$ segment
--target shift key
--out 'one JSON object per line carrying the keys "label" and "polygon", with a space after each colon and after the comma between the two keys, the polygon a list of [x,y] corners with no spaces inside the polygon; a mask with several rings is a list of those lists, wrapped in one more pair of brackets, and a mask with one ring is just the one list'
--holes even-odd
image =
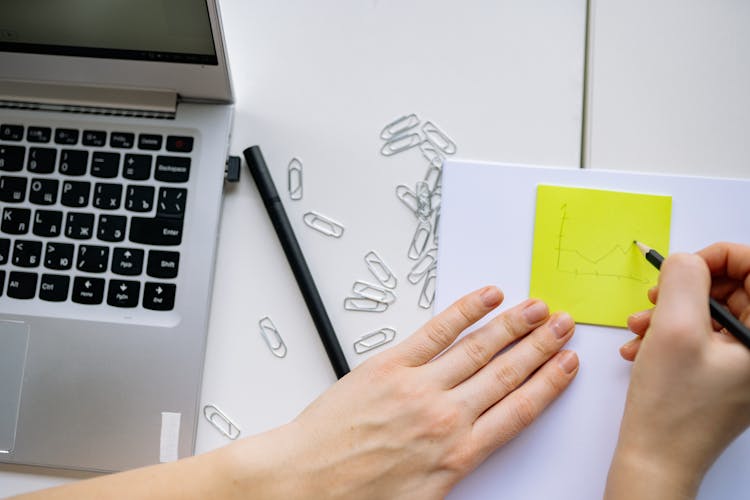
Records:
{"label": "shift key", "polygon": [[183,223],[182,219],[156,217],[152,218],[132,217],[130,227],[130,241],[138,243],[152,245],[171,246],[180,245],[183,232]]}

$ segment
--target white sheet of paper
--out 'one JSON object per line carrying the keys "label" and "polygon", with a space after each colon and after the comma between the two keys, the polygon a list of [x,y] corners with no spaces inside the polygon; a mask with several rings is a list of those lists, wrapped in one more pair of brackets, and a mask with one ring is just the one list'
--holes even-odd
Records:
{"label": "white sheet of paper", "polygon": [[[504,308],[526,299],[529,290],[536,187],[538,183],[672,195],[671,252],[692,252],[716,241],[724,240],[750,244],[750,180],[720,179],[482,163],[451,160],[444,164],[438,262],[438,278],[435,310],[439,311],[467,292],[488,284],[497,284],[505,293]],[[579,374],[569,389],[529,428],[507,445],[496,452],[452,492],[451,499],[500,498],[504,500],[585,500],[602,498],[609,465],[616,442],[631,366],[619,357],[618,347],[633,336],[624,329],[579,324],[569,347],[578,353],[581,363]],[[709,472],[701,489],[700,498],[706,500],[735,499],[750,490],[750,432],[746,432],[729,447]]]}

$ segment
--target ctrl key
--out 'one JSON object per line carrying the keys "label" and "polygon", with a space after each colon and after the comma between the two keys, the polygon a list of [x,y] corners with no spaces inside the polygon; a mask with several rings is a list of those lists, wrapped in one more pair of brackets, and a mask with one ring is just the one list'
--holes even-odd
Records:
{"label": "ctrl key", "polygon": [[173,310],[174,306],[176,288],[175,284],[147,282],[144,287],[143,306],[146,309],[161,311]]}
{"label": "ctrl key", "polygon": [[9,275],[7,290],[8,297],[19,299],[30,299],[35,296],[38,278],[38,274],[34,273],[21,272],[11,271]]}

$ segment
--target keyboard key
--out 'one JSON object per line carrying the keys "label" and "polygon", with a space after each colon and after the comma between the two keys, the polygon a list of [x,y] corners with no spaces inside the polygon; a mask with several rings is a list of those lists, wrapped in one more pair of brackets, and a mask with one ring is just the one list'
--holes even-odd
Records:
{"label": "keyboard key", "polygon": [[4,124],[0,126],[0,140],[11,141],[21,141],[23,137],[24,133],[24,127],[21,125],[10,125]]}
{"label": "keyboard key", "polygon": [[165,218],[152,218],[132,217],[131,221],[129,237],[132,242],[144,244],[169,246],[180,245],[183,231],[183,221],[179,219]]}
{"label": "keyboard key", "polygon": [[86,213],[69,212],[67,215],[65,233],[67,237],[75,239],[89,239],[93,236],[94,220],[94,214]]}
{"label": "keyboard key", "polygon": [[174,305],[176,286],[173,284],[146,282],[144,288],[143,307],[147,309],[163,311],[168,310],[172,310]]}
{"label": "keyboard key", "polygon": [[121,203],[123,186],[121,184],[95,183],[93,205],[97,208],[107,210],[115,210],[119,208]]}
{"label": "keyboard key", "polygon": [[112,132],[110,138],[110,146],[113,148],[120,148],[129,149],[133,147],[135,138],[134,134],[132,133]]}
{"label": "keyboard key", "polygon": [[71,268],[73,261],[74,245],[66,243],[48,242],[46,246],[45,255],[45,267],[55,270],[66,270]]}
{"label": "keyboard key", "polygon": [[147,273],[150,277],[167,279],[175,278],[178,273],[180,253],[176,252],[151,250],[149,253],[147,267]]}
{"label": "keyboard key", "polygon": [[106,135],[107,135],[105,131],[99,131],[85,130],[83,133],[82,144],[86,146],[103,147],[106,143]]}
{"label": "keyboard key", "polygon": [[174,152],[179,152],[188,153],[192,151],[193,147],[193,138],[185,136],[171,136],[171,135],[167,137],[166,146],[167,151]]}
{"label": "keyboard key", "polygon": [[34,178],[31,182],[31,189],[29,193],[29,200],[33,203],[39,205],[51,205],[56,204],[59,187],[59,181],[55,179],[42,179]]}
{"label": "keyboard key", "polygon": [[137,306],[138,304],[140,288],[140,283],[136,281],[132,281],[112,279],[109,284],[107,299],[107,303],[112,306],[117,307],[132,308]]}
{"label": "keyboard key", "polygon": [[61,200],[62,204],[69,207],[84,207],[88,205],[91,186],[90,182],[66,181],[63,184]]}
{"label": "keyboard key", "polygon": [[13,271],[9,273],[7,292],[8,297],[19,299],[30,299],[34,297],[36,293],[36,288],[38,279],[38,275],[35,273]]}
{"label": "keyboard key", "polygon": [[13,245],[13,257],[12,259],[13,265],[20,267],[38,267],[41,261],[42,247],[42,242],[36,241],[16,240]]}
{"label": "keyboard key", "polygon": [[27,234],[29,227],[31,212],[29,209],[21,208],[15,208],[5,207],[3,210],[3,217],[0,226],[1,231],[8,234]]}
{"label": "keyboard key", "polygon": [[162,146],[163,139],[161,135],[145,134],[140,134],[138,141],[138,148],[144,150],[160,150]]}
{"label": "keyboard key", "polygon": [[10,253],[10,240],[6,238],[0,238],[0,265],[4,265],[9,261]]}
{"label": "keyboard key", "polygon": [[123,177],[133,180],[146,180],[150,177],[152,161],[152,157],[148,155],[136,154],[125,154]]}
{"label": "keyboard key", "polygon": [[81,176],[85,174],[88,160],[88,151],[76,150],[62,150],[60,158],[59,168],[59,172],[66,175],[75,176]]}
{"label": "keyboard key", "polygon": [[23,177],[0,176],[0,201],[8,203],[19,203],[24,201],[26,191],[27,179]]}
{"label": "keyboard key", "polygon": [[62,228],[62,211],[46,210],[36,210],[34,218],[33,233],[38,236],[45,237],[54,237],[59,236]]}
{"label": "keyboard key", "polygon": [[127,218],[125,216],[115,215],[107,215],[101,214],[99,218],[97,233],[97,238],[103,241],[112,242],[118,242],[123,240],[125,236],[125,231]]}
{"label": "keyboard key", "polygon": [[125,209],[135,212],[150,212],[153,207],[155,188],[152,186],[128,186],[126,193]]}
{"label": "keyboard key", "polygon": [[30,126],[27,130],[27,141],[35,143],[48,143],[51,139],[51,128],[47,127],[36,127]]}
{"label": "keyboard key", "polygon": [[144,251],[140,249],[126,248],[117,247],[113,249],[113,255],[111,267],[111,271],[116,274],[122,275],[133,276],[140,275],[142,272],[144,256]]}
{"label": "keyboard key", "polygon": [[79,136],[79,131],[74,129],[70,129],[58,128],[55,132],[55,141],[57,144],[68,145],[73,145],[77,144]]}
{"label": "keyboard key", "polygon": [[156,162],[155,179],[166,182],[178,183],[187,182],[189,178],[190,168],[191,161],[189,157],[185,157],[158,156]]}
{"label": "keyboard key", "polygon": [[75,277],[73,286],[72,297],[73,302],[88,305],[102,304],[103,300],[105,280],[100,278],[79,277]]}
{"label": "keyboard key", "polygon": [[106,271],[108,266],[109,248],[104,246],[84,245],[79,245],[78,250],[76,268],[80,271],[92,273],[102,273]]}
{"label": "keyboard key", "polygon": [[184,217],[187,190],[180,188],[160,188],[157,206],[157,217],[180,218],[180,219]]}
{"label": "keyboard key", "polygon": [[113,178],[118,175],[120,158],[120,153],[94,152],[92,157],[91,174],[93,176],[103,178]]}
{"label": "keyboard key", "polygon": [[0,145],[0,170],[9,171],[18,171],[22,170],[26,151],[25,147],[21,146]]}
{"label": "keyboard key", "polygon": [[5,279],[5,272],[4,270],[0,270],[0,296],[2,296],[3,295]]}
{"label": "keyboard key", "polygon": [[70,282],[70,278],[64,275],[42,274],[40,283],[39,298],[46,301],[57,302],[62,302],[67,300]]}
{"label": "keyboard key", "polygon": [[54,172],[57,155],[57,150],[49,148],[39,148],[33,147],[29,149],[29,157],[27,167],[28,171],[35,173],[40,173],[45,174]]}

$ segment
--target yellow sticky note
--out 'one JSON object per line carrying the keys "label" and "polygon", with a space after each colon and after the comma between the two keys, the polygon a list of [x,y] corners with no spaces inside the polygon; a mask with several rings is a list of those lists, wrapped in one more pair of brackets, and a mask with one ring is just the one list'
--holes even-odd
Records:
{"label": "yellow sticky note", "polygon": [[666,255],[669,247],[671,212],[671,196],[665,196],[559,186],[538,185],[537,193],[530,291],[530,295],[545,300],[552,311],[563,310],[569,312],[577,322],[625,327],[628,314],[651,307],[646,291],[657,283],[658,271],[647,261],[632,242],[638,240]]}

